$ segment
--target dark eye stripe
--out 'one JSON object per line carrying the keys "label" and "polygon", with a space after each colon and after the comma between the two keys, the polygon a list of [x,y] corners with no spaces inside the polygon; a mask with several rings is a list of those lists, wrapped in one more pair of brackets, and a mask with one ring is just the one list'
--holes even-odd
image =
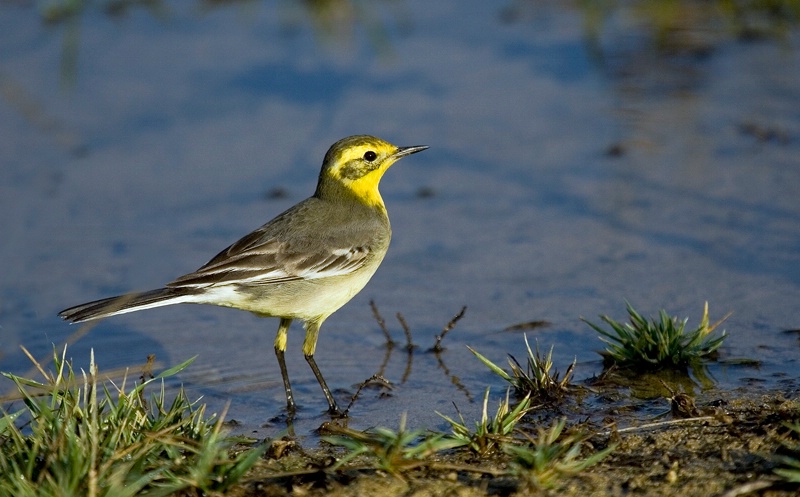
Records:
{"label": "dark eye stripe", "polygon": [[368,151],[364,154],[363,158],[368,161],[371,162],[373,161],[377,158],[377,154],[373,151]]}

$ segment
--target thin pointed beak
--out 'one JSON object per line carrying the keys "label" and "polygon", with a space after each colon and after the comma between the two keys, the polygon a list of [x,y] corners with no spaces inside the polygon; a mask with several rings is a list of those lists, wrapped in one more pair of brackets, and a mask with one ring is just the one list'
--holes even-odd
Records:
{"label": "thin pointed beak", "polygon": [[408,147],[400,147],[393,155],[394,158],[397,159],[425,150],[429,148],[429,146],[412,146]]}

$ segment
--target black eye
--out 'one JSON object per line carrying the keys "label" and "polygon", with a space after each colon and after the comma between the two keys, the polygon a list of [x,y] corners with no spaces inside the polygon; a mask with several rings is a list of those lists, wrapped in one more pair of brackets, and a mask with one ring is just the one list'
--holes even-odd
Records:
{"label": "black eye", "polygon": [[377,154],[373,151],[368,151],[364,154],[363,158],[369,162],[373,161],[377,158]]}

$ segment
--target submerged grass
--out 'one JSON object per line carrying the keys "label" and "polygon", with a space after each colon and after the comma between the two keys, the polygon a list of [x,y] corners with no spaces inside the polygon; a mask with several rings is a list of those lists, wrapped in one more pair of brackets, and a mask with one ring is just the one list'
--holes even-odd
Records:
{"label": "submerged grass", "polygon": [[702,358],[711,356],[722,344],[727,335],[724,330],[719,336],[712,336],[713,332],[730,314],[709,326],[708,305],[706,301],[700,324],[690,332],[686,330],[688,318],[681,321],[676,317],[671,317],[665,310],[661,310],[658,319],[645,319],[628,302],[626,306],[629,317],[629,323],[620,323],[602,314],[600,319],[610,326],[612,330],[607,330],[583,318],[588,325],[601,334],[600,339],[608,345],[602,353],[607,362],[636,369],[653,370],[665,368],[684,368]]}
{"label": "submerged grass", "polygon": [[[98,368],[92,355],[88,373],[82,371],[79,378],[67,359],[65,347],[63,355],[54,354],[54,373],[46,373],[42,367],[35,364],[45,377],[44,383],[6,373],[2,374],[14,382],[26,407],[11,413],[5,412],[0,420],[0,495],[14,495],[18,497],[49,495],[74,495],[123,497],[136,495],[163,496],[190,490],[204,493],[224,491],[236,483],[259,458],[264,449],[248,450],[233,458],[229,454],[230,444],[221,433],[222,419],[205,415],[205,406],[190,402],[182,390],[170,404],[166,397],[162,380],[178,373],[191,363],[191,359],[129,389],[124,384],[111,390],[97,381]],[[161,382],[160,392],[147,401],[143,390],[155,382]]]}

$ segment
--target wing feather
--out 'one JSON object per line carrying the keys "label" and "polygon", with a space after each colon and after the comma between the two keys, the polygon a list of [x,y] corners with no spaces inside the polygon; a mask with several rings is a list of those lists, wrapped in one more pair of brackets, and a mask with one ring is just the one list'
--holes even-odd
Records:
{"label": "wing feather", "polygon": [[[169,283],[167,287],[191,287],[198,288],[227,284],[260,285],[278,284],[292,281],[318,279],[349,274],[363,267],[383,242],[388,243],[389,229],[388,220],[359,217],[355,222],[351,211],[328,210],[337,217],[320,215],[320,209],[327,208],[314,196],[289,209],[265,225],[245,236],[225,249],[196,271],[180,277]],[[375,239],[375,233],[388,230],[387,238]],[[332,224],[341,228],[333,232],[329,229]],[[326,233],[326,239],[320,239],[320,233]],[[306,220],[300,224],[297,219]]]}
{"label": "wing feather", "polygon": [[305,249],[293,250],[287,244],[272,240],[265,243],[253,246],[241,252],[229,253],[224,252],[196,271],[178,278],[167,285],[169,287],[203,287],[221,284],[266,285],[299,280],[309,280],[346,275],[360,268],[366,263],[370,250],[366,247],[353,247],[329,249],[310,253]]}

